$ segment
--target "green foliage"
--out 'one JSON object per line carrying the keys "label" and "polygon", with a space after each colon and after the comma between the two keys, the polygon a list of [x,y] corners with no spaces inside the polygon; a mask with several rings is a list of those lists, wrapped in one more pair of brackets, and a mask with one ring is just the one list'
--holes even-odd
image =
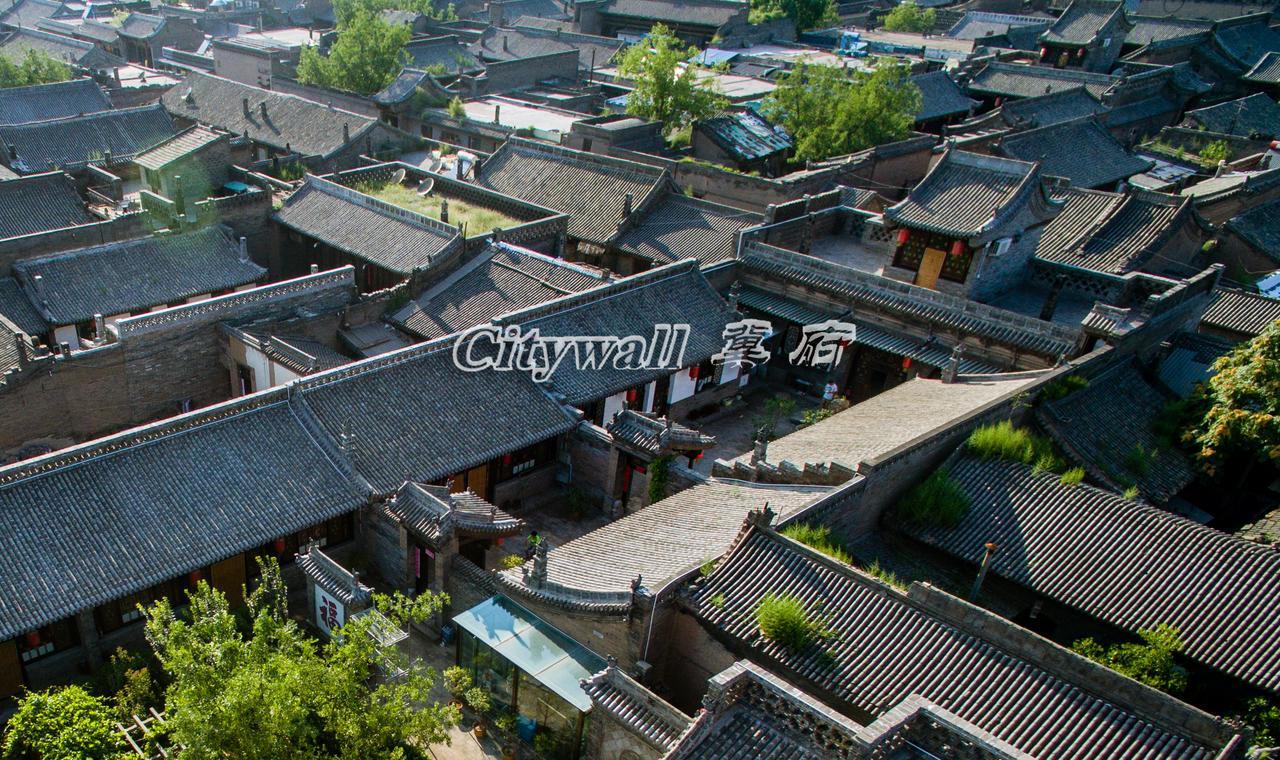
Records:
{"label": "green foliage", "polygon": [[1140,492],[1136,485],[1131,485],[1124,490],[1122,495],[1126,499],[1131,500],[1135,500],[1139,498]]}
{"label": "green foliage", "polygon": [[791,18],[800,32],[832,25],[838,22],[834,0],[750,0],[749,23],[758,24],[782,18]]}
{"label": "green foliage", "polygon": [[723,593],[717,593],[708,601],[712,606],[718,610],[722,610],[728,601]]}
{"label": "green foliage", "polygon": [[905,589],[907,585],[896,573],[882,566],[877,558],[864,568],[864,571],[886,584],[899,589]]}
{"label": "green foliage", "polygon": [[807,410],[801,414],[801,421],[797,429],[810,426],[826,419],[852,406],[847,399],[841,398],[837,398],[824,405]]}
{"label": "green foliage", "polygon": [[855,564],[852,556],[841,541],[833,535],[830,527],[805,523],[795,523],[781,530],[781,534],[798,542],[804,544],[845,564]]}
{"label": "green foliage", "polygon": [[898,32],[925,33],[932,29],[936,21],[936,10],[932,8],[922,9],[912,0],[904,0],[884,18],[883,28],[889,31]]}
{"label": "green foliage", "polygon": [[923,481],[911,489],[897,504],[897,513],[899,517],[915,525],[925,527],[954,527],[963,517],[969,506],[969,498],[950,478],[946,470],[937,470]]}
{"label": "green foliage", "polygon": [[714,572],[715,566],[714,560],[706,560],[700,567],[699,573],[701,577],[708,577]]}
{"label": "green foliage", "polygon": [[1255,697],[1248,700],[1245,704],[1245,710],[1238,718],[1254,729],[1253,747],[1264,748],[1274,747],[1280,744],[1280,707],[1265,697]]}
{"label": "green foliage", "polygon": [[813,620],[800,599],[789,595],[768,593],[762,597],[756,609],[756,620],[762,635],[767,639],[783,646],[793,653],[798,653],[814,642],[830,635],[819,621]]}
{"label": "green foliage", "polygon": [[801,64],[780,79],[777,88],[764,100],[763,111],[767,117],[784,126],[796,143],[795,157],[797,161],[818,160],[851,153],[905,138],[909,135],[922,102],[919,88],[909,80],[910,71],[908,67],[890,59],[881,59],[873,72],[856,71],[848,72],[832,66]]}
{"label": "green foliage", "polygon": [[795,400],[789,396],[777,395],[766,400],[763,406],[763,415],[753,421],[754,426],[769,439],[773,438],[775,429],[780,421],[790,416],[794,411],[796,404]]}
{"label": "green foliage", "polygon": [[711,84],[699,80],[695,65],[681,65],[699,52],[693,47],[685,47],[663,24],[655,24],[646,39],[626,49],[618,66],[619,73],[633,82],[633,89],[627,99],[627,114],[664,124],[668,131],[684,128],[699,120],[711,117],[726,106],[728,101],[714,91]]}
{"label": "green foliage", "polygon": [[82,686],[75,685],[26,693],[19,697],[17,711],[6,725],[2,750],[4,760],[25,760],[30,757],[45,760],[75,760],[95,758],[111,758],[117,760],[127,757],[123,740],[115,730],[113,712],[105,699],[90,694]]}
{"label": "green foliage", "polygon": [[1076,486],[1082,483],[1085,477],[1085,470],[1081,467],[1076,467],[1067,470],[1060,476],[1060,483],[1065,486]]}
{"label": "green foliage", "polygon": [[430,18],[441,21],[458,21],[454,2],[439,8],[433,0],[334,0],[333,8],[338,27],[342,28],[358,15],[378,15],[385,10],[401,10],[421,13]]}
{"label": "green foliage", "polygon": [[1139,478],[1146,476],[1149,472],[1153,460],[1156,452],[1145,448],[1140,444],[1135,444],[1125,455],[1124,461],[1127,469],[1135,476]]}
{"label": "green foliage", "polygon": [[1175,655],[1185,647],[1178,629],[1165,623],[1152,628],[1139,630],[1142,643],[1126,642],[1105,647],[1091,637],[1077,640],[1072,646],[1073,651],[1138,681],[1171,694],[1179,694],[1185,690],[1187,683],[1187,671],[1175,662]]}
{"label": "green foliage", "polygon": [[111,701],[115,714],[115,719],[123,723],[131,723],[133,715],[145,715],[149,707],[158,706],[153,679],[146,658],[140,654],[118,647],[94,676],[93,685],[96,692],[107,697]]}
{"label": "green foliage", "polygon": [[278,178],[284,181],[289,182],[300,180],[306,175],[306,167],[300,160],[295,162],[285,163],[281,165]]}
{"label": "green foliage", "polygon": [[391,25],[372,13],[358,13],[339,26],[338,36],[325,57],[314,47],[303,48],[298,68],[298,80],[303,83],[351,91],[366,95],[377,92],[391,83],[410,59],[404,48],[411,38],[411,29],[405,25]]}
{"label": "green foliage", "polygon": [[1089,379],[1079,375],[1066,375],[1055,380],[1045,386],[1041,393],[1041,398],[1047,402],[1055,402],[1076,391],[1081,390],[1089,386]]}
{"label": "green foliage", "polygon": [[[436,743],[447,740],[447,730],[460,718],[456,708],[438,705],[430,697],[437,673],[393,648],[383,648],[369,632],[375,620],[368,616],[348,620],[327,643],[319,644],[286,615],[287,598],[277,562],[260,560],[261,582],[246,599],[248,630],[242,634],[223,594],[202,581],[189,595],[189,609],[179,619],[168,600],[159,601],[146,610],[146,635],[170,682],[165,694],[165,710],[172,743],[185,746],[184,757],[293,758],[405,758],[412,743]],[[448,598],[427,593],[412,599],[399,595],[374,595],[374,605],[392,624],[401,628],[439,612]],[[395,680],[382,679],[382,673],[402,669],[405,675]]]}
{"label": "green foliage", "polygon": [[472,687],[464,692],[463,697],[463,701],[473,710],[479,713],[486,713],[492,708],[492,702],[489,693],[484,689],[480,687]]}
{"label": "green foliage", "polygon": [[666,497],[670,466],[672,461],[672,455],[665,455],[659,457],[649,464],[648,469],[649,480],[648,485],[648,497],[651,504],[660,501]]}
{"label": "green foliage", "polygon": [[456,119],[464,119],[466,116],[465,106],[461,98],[455,95],[449,102],[447,106],[447,112],[450,117]]}
{"label": "green foliage", "polygon": [[983,459],[1000,458],[1033,466],[1036,470],[1060,473],[1065,470],[1066,464],[1055,452],[1051,441],[1047,437],[1039,436],[1024,428],[1015,428],[1010,420],[978,427],[971,435],[967,444],[969,450]]}
{"label": "green foliage", "polygon": [[0,88],[18,87],[66,81],[71,79],[72,73],[70,67],[50,55],[33,49],[28,51],[20,63],[15,63],[6,58],[0,58]]}
{"label": "green foliage", "polygon": [[515,713],[511,712],[503,712],[494,718],[493,724],[496,729],[505,733],[510,733],[514,731],[517,724],[517,717]]}
{"label": "green foliage", "polygon": [[456,698],[461,699],[473,684],[472,676],[467,669],[461,666],[452,666],[443,671],[443,682],[447,691]]}
{"label": "green foliage", "polygon": [[503,557],[501,563],[503,568],[508,570],[520,567],[524,562],[523,557],[515,554],[508,554]]}
{"label": "green foliage", "polygon": [[1218,474],[1226,463],[1233,461],[1280,461],[1280,321],[1276,321],[1252,340],[1238,345],[1215,363],[1216,374],[1210,378],[1204,391],[1205,413],[1192,424],[1181,438],[1194,447],[1194,457],[1206,473],[1212,476]]}
{"label": "green foliage", "polygon": [[1225,161],[1230,159],[1232,152],[1230,147],[1225,140],[1217,140],[1209,143],[1200,151],[1199,155],[1202,160],[1216,165],[1220,161]]}

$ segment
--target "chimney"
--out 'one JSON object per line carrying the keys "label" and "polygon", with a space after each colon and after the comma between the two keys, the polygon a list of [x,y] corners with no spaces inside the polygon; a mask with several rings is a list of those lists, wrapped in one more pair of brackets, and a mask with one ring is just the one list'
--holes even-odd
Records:
{"label": "chimney", "polygon": [[242,262],[249,262],[249,256],[247,246],[247,238],[242,235],[239,239],[239,260]]}
{"label": "chimney", "polygon": [[474,160],[472,166],[473,179],[477,181],[480,180],[483,162],[480,156],[477,155]]}
{"label": "chimney", "polygon": [[741,286],[741,281],[736,279],[735,279],[730,288],[728,298],[728,302],[730,309],[736,311],[738,308],[740,298]]}
{"label": "chimney", "polygon": [[508,36],[504,35],[502,37],[502,48],[504,52],[509,52]]}
{"label": "chimney", "polygon": [[449,211],[447,199],[442,198],[441,201],[439,221],[446,224],[449,222]]}
{"label": "chimney", "polygon": [[18,366],[21,368],[25,366],[28,358],[26,348],[27,344],[23,333],[19,332],[13,332],[13,338],[16,345]]}
{"label": "chimney", "polygon": [[104,151],[104,166],[108,166],[112,165],[113,155],[112,151],[108,149]]}
{"label": "chimney", "polygon": [[634,199],[634,194],[629,192],[625,194],[622,217],[624,221],[631,216]]}
{"label": "chimney", "polygon": [[106,324],[103,314],[97,313],[93,315],[96,336],[95,343],[102,344],[107,343]]}
{"label": "chimney", "polygon": [[495,104],[495,108],[494,112],[493,123],[500,124],[500,104]]}
{"label": "chimney", "polygon": [[265,101],[260,103],[259,108],[262,117],[265,121],[267,118],[267,105]]}
{"label": "chimney", "polygon": [[249,104],[249,99],[246,97],[242,97],[242,107],[244,115],[247,117],[251,115]]}
{"label": "chimney", "polygon": [[1045,321],[1050,321],[1055,311],[1061,294],[1065,286],[1065,277],[1056,278],[1047,296],[1040,312],[1039,319]]}
{"label": "chimney", "polygon": [[750,459],[750,464],[753,468],[766,461],[768,444],[768,436],[765,430],[762,428],[757,431],[755,439],[755,444]]}
{"label": "chimney", "polygon": [[969,595],[969,601],[974,602],[979,594],[989,567],[990,560],[998,548],[995,543],[989,542],[985,544],[985,551],[984,556],[981,562],[979,571]]}
{"label": "chimney", "polygon": [[343,126],[343,143],[346,144],[350,142],[350,132],[348,124],[344,123]]}
{"label": "chimney", "polygon": [[959,371],[960,362],[964,352],[964,347],[962,343],[958,343],[954,348],[948,360],[947,364],[943,369],[941,375],[942,382],[949,384],[955,382]]}

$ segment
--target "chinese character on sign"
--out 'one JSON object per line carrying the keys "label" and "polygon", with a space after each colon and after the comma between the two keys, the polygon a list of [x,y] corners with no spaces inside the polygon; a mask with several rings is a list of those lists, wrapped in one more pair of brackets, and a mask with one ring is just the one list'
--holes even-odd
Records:
{"label": "chinese character on sign", "polygon": [[832,319],[822,322],[803,326],[800,344],[788,355],[792,365],[823,366],[834,366],[841,360],[844,348],[854,340],[856,328],[853,324]]}
{"label": "chinese character on sign", "polygon": [[767,362],[770,356],[769,352],[763,345],[763,341],[772,334],[772,326],[769,321],[756,319],[743,319],[726,324],[722,336],[725,341],[722,350],[712,356],[712,363],[728,366],[743,366],[748,368]]}
{"label": "chinese character on sign", "polygon": [[321,622],[326,630],[330,630],[338,625],[338,612],[336,604],[333,599],[321,598],[318,605],[318,614]]}

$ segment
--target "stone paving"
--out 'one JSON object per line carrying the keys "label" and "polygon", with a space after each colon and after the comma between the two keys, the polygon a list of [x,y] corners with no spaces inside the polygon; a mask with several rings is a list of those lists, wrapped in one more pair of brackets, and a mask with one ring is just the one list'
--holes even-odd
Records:
{"label": "stone paving", "polygon": [[749,386],[750,390],[743,396],[743,402],[721,413],[708,421],[691,421],[686,423],[704,433],[717,437],[716,447],[706,451],[701,459],[695,461],[694,470],[709,476],[716,458],[728,460],[753,451],[756,431],[765,414],[765,402],[778,395],[795,400],[795,408],[789,416],[778,421],[774,431],[774,439],[792,432],[796,427],[803,412],[821,405],[821,400],[800,392],[770,384],[761,383]]}

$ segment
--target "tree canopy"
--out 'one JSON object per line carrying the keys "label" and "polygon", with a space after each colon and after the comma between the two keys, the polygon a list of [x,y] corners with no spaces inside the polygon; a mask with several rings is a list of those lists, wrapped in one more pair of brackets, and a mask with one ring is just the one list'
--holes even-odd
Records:
{"label": "tree canopy", "polygon": [[[165,599],[146,610],[146,635],[170,681],[165,693],[166,729],[172,742],[186,747],[182,756],[233,758],[418,758],[418,746],[447,740],[447,729],[461,719],[457,709],[430,699],[436,673],[392,648],[384,650],[369,634],[371,617],[351,618],[327,643],[319,644],[286,617],[285,592],[278,565],[272,560],[262,563],[262,583],[247,598],[248,633],[242,633],[224,595],[203,582],[190,595],[190,608],[180,619]],[[421,620],[440,610],[447,599],[441,595],[425,594],[415,598],[375,596],[375,604],[397,627]],[[383,673],[404,670],[402,678],[383,678]]]}
{"label": "tree canopy", "polygon": [[298,69],[299,82],[357,92],[367,95],[381,90],[393,81],[410,59],[404,48],[411,38],[411,30],[407,25],[387,23],[372,12],[359,12],[340,25],[337,38],[326,57],[313,47],[303,48]]}
{"label": "tree canopy", "polygon": [[1197,413],[1182,438],[1183,442],[1192,446],[1195,459],[1209,476],[1219,475],[1224,465],[1235,462],[1245,464],[1280,461],[1280,321],[1276,321],[1251,341],[1239,344],[1215,362],[1215,373],[1201,390],[1198,407],[1205,410],[1202,417]]}
{"label": "tree canopy", "polygon": [[1187,671],[1175,663],[1174,656],[1185,647],[1178,629],[1169,625],[1159,625],[1153,628],[1138,631],[1143,643],[1128,642],[1105,647],[1090,637],[1077,640],[1072,647],[1075,652],[1138,681],[1171,694],[1179,694],[1185,690],[1187,683]]}
{"label": "tree canopy", "polygon": [[359,15],[377,15],[386,10],[399,10],[420,13],[430,18],[442,21],[458,21],[455,4],[450,2],[440,7],[432,0],[333,0],[335,20],[340,28]]}
{"label": "tree canopy", "polygon": [[19,698],[17,711],[7,724],[3,745],[3,759],[8,760],[24,760],[29,757],[45,760],[104,759],[119,760],[126,757],[123,739],[114,728],[115,716],[107,701],[88,692],[82,686],[74,685],[35,692],[27,692]]}
{"label": "tree canopy", "polygon": [[835,24],[838,20],[834,0],[750,0],[749,22],[755,24],[762,23],[780,18],[790,18],[795,22],[797,29],[803,31]]}
{"label": "tree canopy", "polygon": [[72,78],[72,72],[69,66],[47,54],[31,49],[19,63],[0,57],[0,88],[18,87],[66,81]]}
{"label": "tree canopy", "polygon": [[936,21],[936,10],[932,8],[922,9],[912,0],[902,0],[884,19],[883,28],[889,31],[899,32],[926,33],[932,29]]}
{"label": "tree canopy", "polygon": [[663,123],[668,130],[679,130],[701,119],[708,118],[727,106],[727,100],[718,94],[708,81],[699,80],[694,65],[681,65],[699,52],[693,47],[685,47],[663,24],[656,24],[646,38],[625,51],[618,67],[620,73],[632,81],[634,88],[627,98],[627,113],[642,118]]}
{"label": "tree canopy", "polygon": [[783,76],[774,92],[766,98],[763,108],[765,115],[784,126],[796,141],[796,161],[817,160],[850,153],[905,138],[909,134],[921,105],[921,92],[909,79],[909,68],[891,60],[881,60],[873,72],[847,71],[831,66],[801,64],[791,72]]}

